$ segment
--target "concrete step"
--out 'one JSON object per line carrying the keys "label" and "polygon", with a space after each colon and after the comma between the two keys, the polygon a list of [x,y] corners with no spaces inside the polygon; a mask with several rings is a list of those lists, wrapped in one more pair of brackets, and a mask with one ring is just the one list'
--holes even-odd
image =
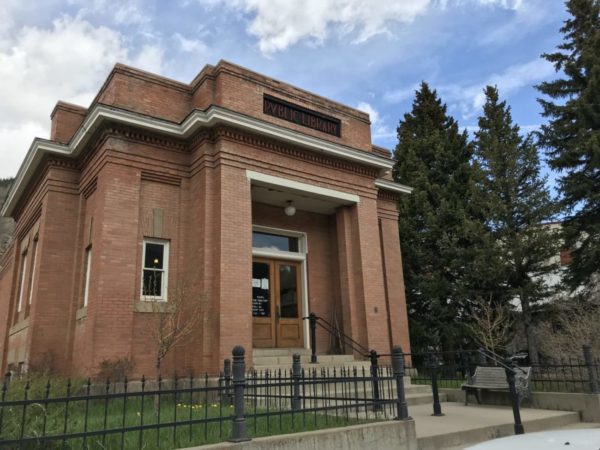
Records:
{"label": "concrete step", "polygon": [[[432,393],[407,393],[405,396],[408,407],[420,405],[430,405],[431,408],[433,403]],[[439,397],[441,403],[447,401],[446,394],[440,394]]]}
{"label": "concrete step", "polygon": [[[259,356],[255,355],[253,357],[253,365],[256,366],[291,365],[292,363],[292,355],[263,355]],[[350,363],[355,361],[353,355],[318,355],[318,364],[324,365],[342,363]],[[311,358],[310,354],[301,354],[301,364],[309,364]]]}
{"label": "concrete step", "polygon": [[[405,383],[405,393],[406,395],[413,394],[427,394],[431,396],[432,396],[432,392],[430,387],[429,386],[417,385],[406,385]],[[440,394],[440,400],[442,397],[441,392]],[[444,393],[444,398],[446,398],[446,396]]]}
{"label": "concrete step", "polygon": [[[370,368],[370,363],[366,361],[358,361],[343,359],[334,359],[327,362],[320,361],[316,364],[302,363],[302,367],[305,371],[316,369],[317,372],[320,372],[321,368],[330,369],[336,368],[336,372],[338,375],[341,368],[351,369],[355,366],[360,374],[363,367],[367,374]],[[291,361],[269,364],[264,364],[261,360],[261,364],[254,364],[252,368],[258,371],[272,370],[291,370],[292,365]]]}
{"label": "concrete step", "polygon": [[[465,406],[459,403],[447,402],[441,405],[444,416],[440,417],[431,417],[431,404],[416,405],[409,408],[409,413],[415,420],[418,445],[419,450],[433,450],[467,446],[493,439],[514,434],[514,425],[511,407],[479,405]],[[580,422],[579,414],[575,412],[554,411],[525,408],[521,408],[522,421],[526,432],[540,431],[562,427]]]}
{"label": "concrete step", "polygon": [[[368,381],[363,383],[363,381],[355,383],[343,382],[300,386],[300,396],[305,397],[309,402],[311,398],[318,397],[326,397],[330,399],[336,398],[341,399],[372,399],[374,395],[372,384]],[[257,399],[264,404],[268,398],[276,404],[283,398],[285,403],[291,398],[293,391],[293,386],[289,385],[268,388],[258,386],[255,390],[252,386],[251,380],[246,391],[249,398]],[[407,386],[405,389],[406,400],[408,405],[433,404],[433,398],[431,390],[426,386]],[[395,399],[397,394],[394,385],[382,384],[380,387],[379,395],[381,399]],[[446,402],[447,398],[446,394],[440,394],[440,402]]]}
{"label": "concrete step", "polygon": [[[351,377],[354,373],[354,368],[356,368],[356,374],[362,378],[364,369],[364,376],[369,376],[370,372],[370,363],[359,361],[334,361],[334,362],[311,364],[301,364],[306,377],[312,376],[314,370],[316,378],[321,378],[324,369],[325,375],[334,376],[340,377],[345,373]],[[271,376],[277,376],[280,370],[282,376],[289,376],[292,368],[291,364],[279,364],[275,365],[256,365],[247,368],[250,375],[254,369],[259,376],[263,375],[268,371]],[[408,376],[404,376],[404,387],[411,386],[411,378]],[[431,389],[430,385],[420,385],[427,389]],[[383,375],[388,376],[387,370]]]}
{"label": "concrete step", "polygon": [[293,354],[297,353],[301,355],[311,355],[311,349],[301,348],[253,348],[253,357],[269,357],[288,356],[291,358]]}

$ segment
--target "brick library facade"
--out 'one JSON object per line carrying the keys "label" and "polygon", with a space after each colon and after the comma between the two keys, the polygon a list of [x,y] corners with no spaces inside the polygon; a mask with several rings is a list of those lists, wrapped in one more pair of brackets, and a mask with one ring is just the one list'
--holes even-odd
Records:
{"label": "brick library facade", "polygon": [[[136,375],[153,373],[155,363],[157,315],[170,315],[177,304],[186,311],[181,318],[197,317],[190,332],[164,357],[163,369],[215,373],[236,344],[244,345],[251,359],[252,348],[310,347],[307,321],[302,319],[310,312],[338,324],[345,334],[366,347],[387,353],[394,344],[410,350],[398,226],[397,198],[410,193],[410,188],[393,182],[390,173],[393,163],[388,152],[371,144],[369,115],[227,62],[221,61],[215,66],[206,66],[189,85],[117,64],[88,109],[60,101],[53,110],[50,140],[36,138],[27,152],[1,213],[16,220],[13,242],[0,262],[0,359],[3,370],[23,371],[46,364],[62,374],[93,375],[102,362],[126,358],[133,361]],[[324,354],[331,346],[331,336],[318,332],[317,348]]]}

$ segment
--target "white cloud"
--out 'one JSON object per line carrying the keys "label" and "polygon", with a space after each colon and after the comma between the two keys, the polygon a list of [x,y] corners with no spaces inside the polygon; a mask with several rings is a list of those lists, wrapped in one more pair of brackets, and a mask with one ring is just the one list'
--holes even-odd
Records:
{"label": "white cloud", "polygon": [[67,101],[88,103],[93,97],[93,88],[97,88],[115,61],[127,59],[127,52],[123,46],[120,34],[106,27],[94,27],[86,21],[64,17],[54,21],[51,29],[42,29],[34,27],[26,27],[21,29],[10,48],[0,53],[0,98],[4,99],[0,107],[0,120],[4,125],[19,123],[24,120],[47,120],[52,107],[59,97]]}
{"label": "white cloud", "polygon": [[6,0],[0,8],[0,38],[11,29],[14,23],[13,16],[13,10],[17,8],[18,2],[13,0]]}
{"label": "white cloud", "polygon": [[356,108],[359,110],[369,114],[370,120],[372,125],[373,125],[377,124],[380,119],[379,114],[369,103],[365,102],[359,102],[359,103]]}
{"label": "white cloud", "polygon": [[278,0],[197,0],[208,7],[213,8],[221,4],[235,10],[241,10],[253,16],[248,27],[248,32],[259,39],[259,49],[266,54],[283,50],[305,39],[312,43],[321,44],[329,35],[332,29],[345,36],[352,35],[352,42],[361,43],[378,34],[392,34],[389,26],[393,23],[412,23],[418,15],[425,14],[430,6],[437,6],[443,8],[474,4],[499,7],[507,9],[516,9],[520,7],[523,0],[412,0],[408,1],[372,0],[308,0],[300,1]]}
{"label": "white cloud", "polygon": [[143,7],[148,6],[141,0],[129,0],[125,1],[119,0],[69,0],[69,3],[81,7],[78,12],[79,17],[84,18],[91,15],[104,17],[108,18],[117,25],[144,25],[151,22],[151,17]]}
{"label": "white cloud", "polygon": [[564,6],[564,2],[541,0],[529,0],[518,2],[513,9],[517,12],[511,18],[486,30],[478,40],[478,44],[484,46],[493,45],[500,45],[510,42],[515,42],[534,30],[538,29],[555,20],[556,17],[562,13]]}
{"label": "white cloud", "polygon": [[547,78],[554,74],[554,69],[552,65],[544,59],[537,58],[522,64],[514,65],[509,67],[503,72],[499,74],[494,74],[482,82],[469,85],[446,85],[439,88],[440,95],[445,102],[455,105],[460,111],[464,119],[469,119],[480,113],[481,109],[485,102],[485,96],[483,90],[487,85],[493,85],[497,86],[502,97],[506,97],[524,87],[527,87]]}
{"label": "white cloud", "polygon": [[53,22],[49,28],[25,27],[13,31],[9,46],[0,47],[0,98],[4,100],[0,104],[0,177],[14,176],[34,136],[49,137],[50,121],[49,116],[55,104],[59,99],[85,106],[89,105],[108,73],[116,62],[132,63],[137,66],[151,71],[160,72],[163,66],[163,52],[160,46],[147,45],[138,52],[132,52],[119,32],[104,26],[97,27],[82,19],[63,16]]}
{"label": "white cloud", "polygon": [[163,73],[164,66],[163,64],[164,50],[161,46],[148,44],[143,46],[138,54],[128,62],[135,67],[153,73]]}
{"label": "white cloud", "polygon": [[201,41],[197,39],[189,39],[183,36],[179,33],[174,33],[173,36],[178,45],[178,48],[187,53],[193,53],[197,52],[204,53],[208,51],[208,47]]}
{"label": "white cloud", "polygon": [[48,126],[42,125],[36,121],[26,121],[17,125],[5,126],[0,126],[0,162],[0,178],[5,178],[14,176],[32,142],[34,136],[42,136],[47,135]]}

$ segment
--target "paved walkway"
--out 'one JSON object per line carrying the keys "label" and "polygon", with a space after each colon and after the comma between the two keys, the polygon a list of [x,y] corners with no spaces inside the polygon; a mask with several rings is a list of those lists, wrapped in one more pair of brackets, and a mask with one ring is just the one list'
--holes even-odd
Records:
{"label": "paved walkway", "polygon": [[[442,410],[445,415],[441,417],[432,417],[432,405],[418,405],[409,408],[409,413],[415,420],[417,437],[420,450],[447,449],[454,448],[459,449],[475,443],[514,434],[514,425],[511,407],[479,405],[465,406],[459,403],[442,403]],[[579,413],[522,408],[521,415],[524,426],[526,432],[531,432],[579,425]]]}

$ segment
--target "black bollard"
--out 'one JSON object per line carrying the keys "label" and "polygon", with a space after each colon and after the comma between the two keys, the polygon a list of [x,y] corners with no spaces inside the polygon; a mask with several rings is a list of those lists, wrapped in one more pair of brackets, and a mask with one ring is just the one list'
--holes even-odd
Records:
{"label": "black bollard", "polygon": [[293,411],[299,411],[301,408],[300,389],[301,369],[300,356],[297,352],[293,355],[292,374],[292,396],[291,407]]}
{"label": "black bollard", "polygon": [[372,382],[373,396],[373,411],[375,412],[381,410],[380,396],[379,385],[379,377],[378,360],[379,356],[375,350],[371,350],[369,355],[371,364],[370,369]]}
{"label": "black bollard", "polygon": [[509,359],[506,362],[506,366],[505,370],[507,378],[509,389],[510,397],[512,405],[514,421],[514,430],[516,435],[524,434],[524,428],[521,420],[520,413],[520,408],[518,395],[516,391],[515,380],[515,368],[517,367],[515,363]]}
{"label": "black bollard", "polygon": [[430,363],[431,373],[432,390],[433,396],[433,412],[432,416],[439,417],[444,415],[442,412],[439,398],[439,394],[437,380],[437,358],[432,354]]}
{"label": "black bollard", "polygon": [[245,374],[245,358],[244,360],[245,351],[242,346],[235,346],[232,352],[233,356],[233,370],[234,402],[234,416],[232,420],[232,435],[229,441],[232,442],[241,442],[250,440],[247,435],[244,408],[244,392],[246,383]]}
{"label": "black bollard", "polygon": [[317,316],[313,313],[310,313],[309,316],[310,341],[311,349],[311,358],[310,362],[315,365],[317,362],[316,335]]}
{"label": "black bollard", "polygon": [[404,381],[404,356],[401,347],[395,346],[392,352],[392,363],[393,373],[396,383],[397,395],[396,399],[397,409],[397,415],[394,420],[410,420],[411,418],[409,415],[405,396]]}

